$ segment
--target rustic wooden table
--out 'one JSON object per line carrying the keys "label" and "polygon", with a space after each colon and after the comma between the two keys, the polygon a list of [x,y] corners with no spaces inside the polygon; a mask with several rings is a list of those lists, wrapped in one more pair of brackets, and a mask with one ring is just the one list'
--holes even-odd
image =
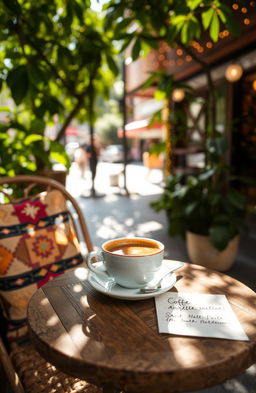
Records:
{"label": "rustic wooden table", "polygon": [[154,300],[130,301],[111,298],[94,290],[86,279],[87,269],[67,273],[49,282],[35,293],[29,305],[28,316],[32,339],[41,355],[61,370],[69,374],[103,387],[106,391],[145,392],[157,393],[186,392],[216,385],[241,373],[256,361],[256,293],[238,281],[224,274],[212,271],[196,265],[187,264],[177,272],[178,279],[171,291],[194,293],[225,294],[243,327],[251,341],[235,341],[220,339],[174,336],[158,333]]}

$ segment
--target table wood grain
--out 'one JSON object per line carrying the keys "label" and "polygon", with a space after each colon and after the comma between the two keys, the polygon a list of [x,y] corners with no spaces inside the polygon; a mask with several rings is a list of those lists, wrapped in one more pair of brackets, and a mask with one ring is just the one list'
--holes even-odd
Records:
{"label": "table wood grain", "polygon": [[97,385],[127,392],[141,392],[161,393],[186,392],[216,385],[240,374],[256,361],[256,293],[238,281],[224,274],[206,269],[198,265],[187,264],[177,272],[178,279],[171,292],[225,294],[245,331],[251,341],[235,341],[223,339],[188,337],[158,333],[154,299],[135,301],[128,301],[111,298],[94,290],[87,280],[87,271],[84,267],[64,274],[49,282],[34,294],[28,308],[28,320],[32,339],[41,355],[61,370],[73,376],[85,379]]}

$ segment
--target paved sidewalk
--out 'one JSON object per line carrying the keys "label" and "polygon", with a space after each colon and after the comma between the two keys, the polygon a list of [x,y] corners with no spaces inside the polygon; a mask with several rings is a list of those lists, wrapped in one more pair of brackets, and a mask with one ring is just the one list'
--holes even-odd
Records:
{"label": "paved sidewalk", "polygon": [[[128,164],[126,168],[126,182],[127,188],[131,194],[148,195],[159,194],[161,191],[161,183],[163,178],[161,169],[153,169],[149,171],[145,168],[143,164],[137,163],[139,164]],[[99,162],[97,166],[97,172],[95,180],[95,185],[96,193],[100,196],[119,194],[123,191],[124,180],[123,175],[123,164]],[[81,196],[88,197],[90,196],[91,182],[91,175],[89,170],[86,170],[83,177],[82,176],[74,162],[71,167],[69,175],[67,179],[67,188],[71,191],[73,196]],[[118,182],[117,186],[111,186],[111,177],[115,177]]]}
{"label": "paved sidewalk", "polygon": [[[96,191],[99,197],[95,198],[89,198],[90,176],[86,175],[85,179],[81,179],[77,169],[73,167],[67,182],[67,188],[76,198],[84,213],[93,243],[97,248],[104,241],[114,237],[134,235],[154,238],[163,242],[166,248],[166,257],[177,260],[189,261],[184,241],[179,238],[169,237],[167,233],[167,224],[165,212],[156,213],[149,205],[161,192],[161,172],[157,169],[148,174],[145,168],[140,165],[132,165],[127,167],[127,184],[131,196],[120,195],[120,187],[110,187],[109,174],[121,169],[121,167],[100,163],[96,183]],[[253,229],[252,237],[243,236],[237,258],[233,267],[226,273],[238,279],[256,291],[256,280],[255,235],[256,231]],[[256,393],[256,364],[240,376],[215,387],[201,390],[196,393]]]}

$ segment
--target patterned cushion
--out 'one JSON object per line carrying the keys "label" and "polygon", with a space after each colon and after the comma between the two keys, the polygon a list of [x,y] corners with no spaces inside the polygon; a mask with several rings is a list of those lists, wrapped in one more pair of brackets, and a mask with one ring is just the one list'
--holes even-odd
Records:
{"label": "patterned cushion", "polygon": [[67,269],[75,267],[83,262],[83,258],[80,252],[79,246],[63,195],[57,190],[41,193],[37,198],[23,200],[19,202],[0,205],[0,299],[4,315],[8,322],[8,330],[7,337],[12,340],[27,334],[26,319],[27,305],[33,293],[50,279],[62,273]]}

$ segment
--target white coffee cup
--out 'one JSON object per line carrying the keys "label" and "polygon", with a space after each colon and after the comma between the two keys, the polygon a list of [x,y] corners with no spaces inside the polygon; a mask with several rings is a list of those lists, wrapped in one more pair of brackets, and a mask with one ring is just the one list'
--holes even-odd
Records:
{"label": "white coffee cup", "polygon": [[[137,237],[131,238],[119,238],[107,241],[101,245],[101,250],[88,253],[87,266],[93,272],[97,274],[107,274],[115,279],[116,282],[120,285],[127,288],[136,288],[143,287],[155,277],[162,265],[164,254],[164,245],[160,242],[154,239]],[[95,259],[102,262],[104,267],[105,273],[94,263]]]}

